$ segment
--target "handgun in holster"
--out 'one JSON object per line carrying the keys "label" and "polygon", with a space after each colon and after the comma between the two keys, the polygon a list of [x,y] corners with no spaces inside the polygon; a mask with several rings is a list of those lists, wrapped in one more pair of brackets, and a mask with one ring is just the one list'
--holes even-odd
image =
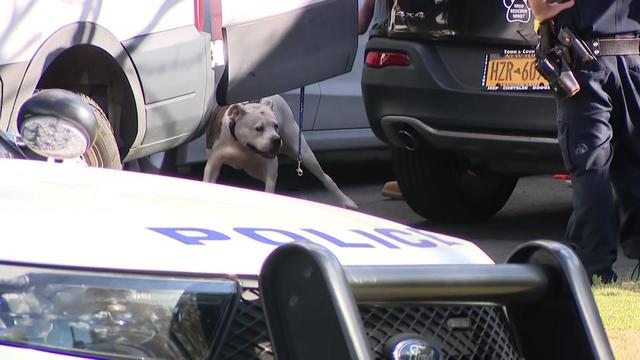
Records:
{"label": "handgun in holster", "polygon": [[595,56],[582,40],[575,36],[573,32],[567,28],[562,28],[559,32],[557,37],[555,36],[552,23],[548,21],[540,24],[538,31],[538,43],[536,49],[536,68],[541,75],[549,82],[551,88],[562,98],[567,98],[573,96],[581,89],[572,71],[572,67],[579,63],[586,64],[596,60]]}

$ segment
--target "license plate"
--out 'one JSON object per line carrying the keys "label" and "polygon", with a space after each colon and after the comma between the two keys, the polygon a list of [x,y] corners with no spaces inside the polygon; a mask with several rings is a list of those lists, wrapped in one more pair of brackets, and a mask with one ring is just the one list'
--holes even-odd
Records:
{"label": "license plate", "polygon": [[485,66],[482,85],[485,90],[490,91],[539,91],[550,90],[549,84],[538,72],[535,68],[535,54],[533,50],[505,50],[501,53],[495,53],[486,55]]}

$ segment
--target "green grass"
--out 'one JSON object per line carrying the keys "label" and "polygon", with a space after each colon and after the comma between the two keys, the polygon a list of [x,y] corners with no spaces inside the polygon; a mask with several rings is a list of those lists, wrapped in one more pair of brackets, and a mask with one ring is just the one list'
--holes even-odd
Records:
{"label": "green grass", "polygon": [[604,326],[612,346],[616,359],[637,359],[640,353],[640,282],[633,282],[623,281],[603,286],[602,282],[594,281],[593,292]]}

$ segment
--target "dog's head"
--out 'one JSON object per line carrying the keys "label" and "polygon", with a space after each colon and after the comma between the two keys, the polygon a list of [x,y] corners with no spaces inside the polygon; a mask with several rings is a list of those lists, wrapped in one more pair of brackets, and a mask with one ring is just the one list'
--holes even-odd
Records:
{"label": "dog's head", "polygon": [[237,141],[252,151],[266,158],[275,158],[282,146],[282,141],[279,132],[279,125],[272,108],[272,103],[270,99],[262,99],[260,103],[235,104],[229,107],[227,114],[230,119],[235,122],[235,126],[234,130]]}

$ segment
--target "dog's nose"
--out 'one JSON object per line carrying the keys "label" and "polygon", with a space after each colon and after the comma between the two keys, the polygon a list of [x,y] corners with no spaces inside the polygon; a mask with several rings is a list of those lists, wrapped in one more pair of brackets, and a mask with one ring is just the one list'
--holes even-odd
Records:
{"label": "dog's nose", "polygon": [[277,137],[272,139],[272,148],[277,149],[279,149],[282,145],[282,141],[280,137]]}

